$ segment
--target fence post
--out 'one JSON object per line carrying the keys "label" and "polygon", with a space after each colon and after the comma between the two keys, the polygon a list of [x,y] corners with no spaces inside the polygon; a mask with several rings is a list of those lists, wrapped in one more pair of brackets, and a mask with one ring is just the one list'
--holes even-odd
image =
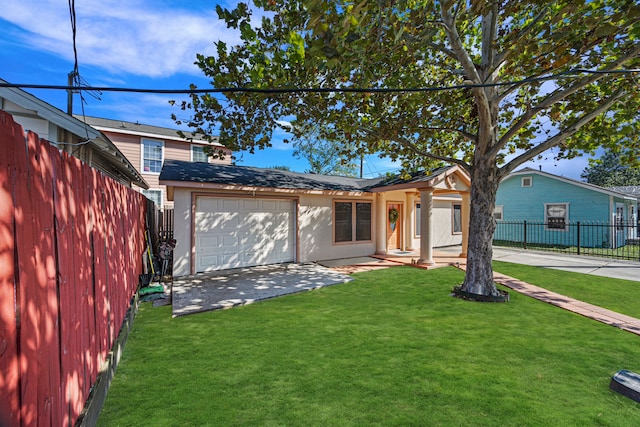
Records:
{"label": "fence post", "polygon": [[580,221],[577,221],[577,255],[580,255],[581,249],[581,232]]}
{"label": "fence post", "polygon": [[524,224],[523,241],[523,248],[526,249],[527,249],[527,222],[525,219]]}

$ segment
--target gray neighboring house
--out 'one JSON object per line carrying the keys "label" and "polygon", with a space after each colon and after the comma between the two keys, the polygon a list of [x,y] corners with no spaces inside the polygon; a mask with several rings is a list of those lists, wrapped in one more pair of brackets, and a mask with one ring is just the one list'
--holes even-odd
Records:
{"label": "gray neighboring house", "polygon": [[433,247],[462,245],[461,256],[466,256],[468,228],[470,177],[462,168],[455,166],[440,168],[428,173],[417,173],[407,179],[364,179],[297,173],[272,169],[169,160],[164,163],[158,182],[167,187],[167,197],[174,202],[174,236],[177,242],[174,252],[174,277],[215,270],[288,262],[307,262],[382,254],[419,252],[419,263],[433,265]]}
{"label": "gray neighboring house", "polygon": [[[133,184],[144,189],[149,188],[147,182],[126,157],[107,136],[101,132],[29,93],[19,88],[7,87],[0,87],[0,110],[6,111],[13,116],[15,122],[20,124],[25,132],[30,130],[38,134],[40,138],[45,139],[56,145],[62,151],[66,152],[117,181],[129,187]],[[0,83],[8,83],[4,80],[0,79]]]}

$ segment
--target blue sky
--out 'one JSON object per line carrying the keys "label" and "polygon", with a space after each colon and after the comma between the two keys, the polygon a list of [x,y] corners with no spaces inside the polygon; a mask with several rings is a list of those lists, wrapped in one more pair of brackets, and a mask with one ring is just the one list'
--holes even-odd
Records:
{"label": "blue sky", "polygon": [[[214,54],[214,41],[222,40],[232,45],[240,39],[216,18],[215,2],[202,0],[177,1],[161,0],[129,0],[124,2],[109,0],[81,0],[76,2],[77,48],[80,75],[89,85],[99,87],[124,87],[158,89],[187,89],[192,82],[203,89],[209,84],[194,64],[196,53]],[[74,67],[71,23],[68,2],[57,0],[3,0],[0,10],[0,30],[3,36],[0,40],[0,78],[12,83],[56,85],[66,85],[68,74]],[[77,94],[74,99],[74,113],[86,115],[174,128],[178,128],[171,119],[172,112],[185,120],[189,116],[177,108],[169,106],[169,100],[181,101],[180,95],[163,95],[105,92],[97,99],[85,93],[85,103],[81,103]],[[308,166],[307,161],[293,158],[291,146],[282,142],[282,132],[274,138],[273,147],[252,155],[247,153],[238,156],[238,165],[265,167],[284,165],[302,173]],[[556,162],[551,151],[542,159],[524,165],[574,179],[580,179],[580,174],[587,165],[586,157]],[[374,155],[365,157],[364,170],[365,178],[397,170],[397,165],[387,159],[381,159]],[[33,94],[62,110],[66,110],[67,96],[65,91],[27,89]],[[233,2],[217,2],[224,7],[232,8]]]}

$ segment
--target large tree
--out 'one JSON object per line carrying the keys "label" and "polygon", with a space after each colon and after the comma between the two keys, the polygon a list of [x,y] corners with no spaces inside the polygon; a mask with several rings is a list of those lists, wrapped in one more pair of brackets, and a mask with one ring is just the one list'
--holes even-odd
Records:
{"label": "large tree", "polygon": [[623,159],[616,151],[607,151],[598,159],[590,159],[590,165],[581,172],[581,177],[589,183],[604,187],[627,186],[636,186],[640,185],[640,159]]}
{"label": "large tree", "polygon": [[[427,159],[463,166],[472,178],[467,270],[462,290],[480,295],[498,295],[492,276],[492,236],[495,226],[492,214],[499,180],[523,163],[555,147],[553,155],[562,159],[593,151],[597,145],[612,147],[624,140],[625,145],[617,149],[632,158],[640,153],[637,122],[639,114],[638,74],[624,70],[640,66],[640,7],[634,0],[494,0],[423,1],[411,0],[345,1],[335,0],[255,0],[255,8],[240,3],[232,10],[217,8],[220,18],[239,33],[242,43],[233,47],[217,41],[217,56],[198,56],[196,61],[215,89],[230,88],[267,90],[263,92],[224,91],[224,96],[194,95],[182,108],[192,109],[191,125],[198,133],[219,135],[220,142],[233,150],[269,146],[272,132],[281,118],[291,118],[296,129],[312,122],[328,140],[342,139],[355,154],[381,152],[410,166],[419,166]],[[252,13],[260,9],[261,21],[252,20]]]}

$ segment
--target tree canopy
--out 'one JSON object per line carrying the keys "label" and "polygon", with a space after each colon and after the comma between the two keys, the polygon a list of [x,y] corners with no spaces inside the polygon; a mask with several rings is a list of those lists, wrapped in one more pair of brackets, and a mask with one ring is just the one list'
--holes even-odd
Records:
{"label": "tree canopy", "polygon": [[623,162],[618,153],[611,151],[606,151],[601,158],[590,161],[590,165],[583,170],[581,177],[589,183],[604,187],[627,186],[640,186],[640,167],[627,164]]}
{"label": "tree canopy", "polygon": [[[493,293],[490,244],[495,225],[491,216],[499,180],[523,163],[554,147],[556,158],[571,158],[583,152],[592,152],[599,146],[614,148],[625,158],[637,158],[640,153],[638,118],[640,109],[638,74],[628,70],[640,67],[640,6],[634,0],[516,0],[472,1],[392,0],[366,1],[304,0],[255,0],[256,11],[241,2],[232,11],[217,6],[218,16],[239,33],[241,44],[232,47],[218,40],[216,56],[197,55],[197,63],[215,89],[238,88],[265,92],[225,91],[223,95],[195,95],[181,106],[193,112],[189,125],[198,133],[218,135],[221,143],[234,150],[268,147],[277,121],[285,117],[299,130],[316,125],[323,139],[344,141],[342,155],[355,156],[365,153],[383,153],[410,168],[420,167],[434,160],[459,165],[470,172],[472,179],[468,265],[465,290],[475,293]],[[293,139],[305,137],[301,132],[294,130]],[[259,25],[251,14],[261,14]]]}

